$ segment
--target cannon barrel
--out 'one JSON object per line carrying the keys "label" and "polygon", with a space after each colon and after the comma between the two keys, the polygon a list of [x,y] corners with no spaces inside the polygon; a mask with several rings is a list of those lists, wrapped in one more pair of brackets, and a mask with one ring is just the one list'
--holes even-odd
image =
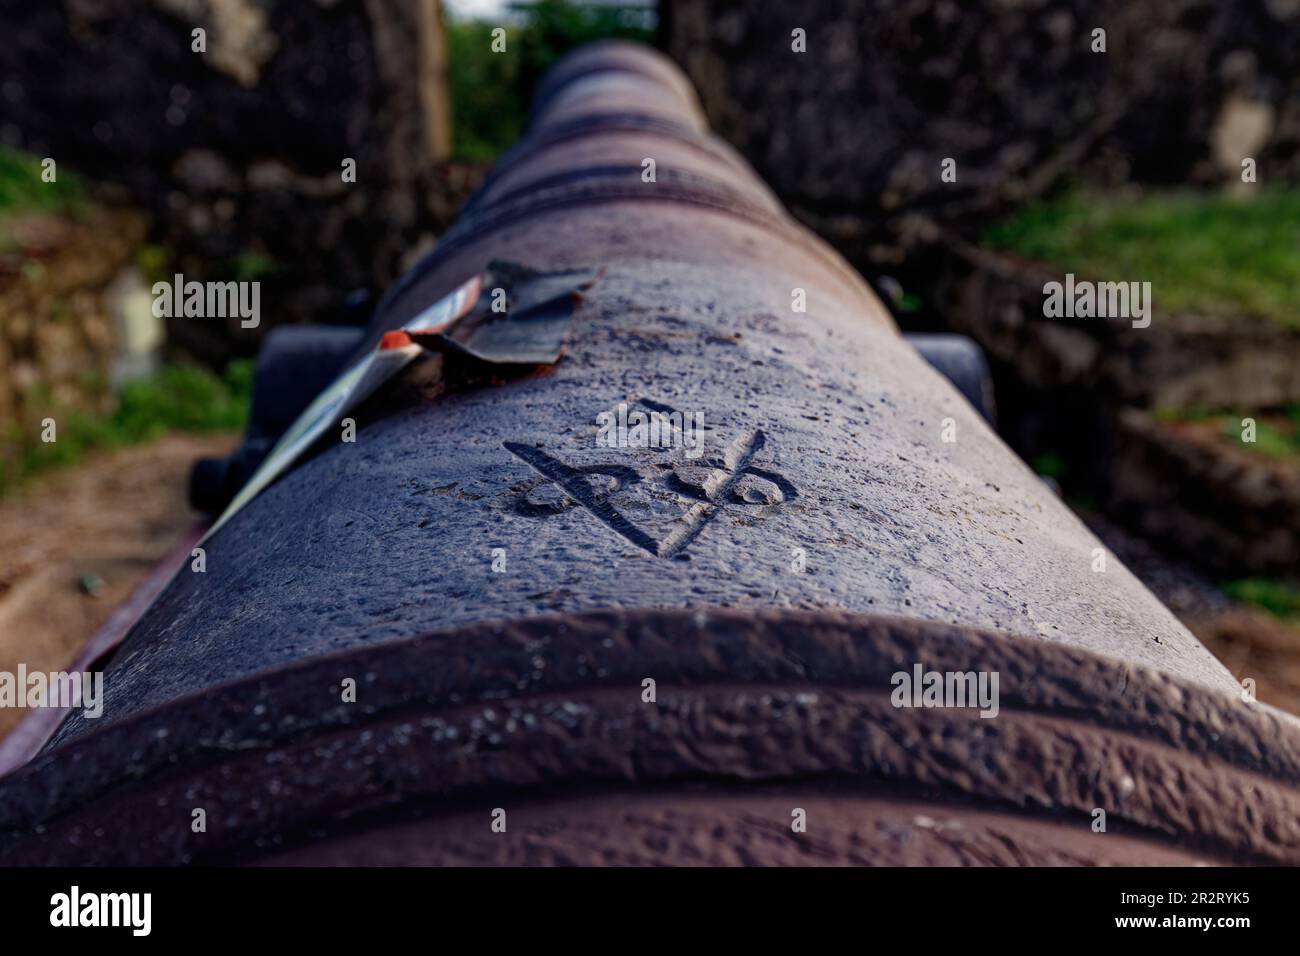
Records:
{"label": "cannon barrel", "polygon": [[[657,52],[612,42],[572,53],[541,84],[527,135],[500,161],[441,243],[388,293],[365,332],[368,346],[495,261],[601,273],[576,310],[565,358],[542,374],[446,374],[437,386],[406,382],[362,420],[354,442],[330,442],[254,499],[207,542],[205,572],[182,568],[106,668],[104,717],[71,716],[39,756],[0,782],[0,857],[15,862],[541,863],[1075,863],[1300,862],[1300,736],[1296,719],[1248,699],[1232,676],[1002,443],[978,412],[908,344],[861,276],[790,216],[739,155],[708,132],[688,81]],[[655,418],[700,428],[652,443],[631,424]]]}

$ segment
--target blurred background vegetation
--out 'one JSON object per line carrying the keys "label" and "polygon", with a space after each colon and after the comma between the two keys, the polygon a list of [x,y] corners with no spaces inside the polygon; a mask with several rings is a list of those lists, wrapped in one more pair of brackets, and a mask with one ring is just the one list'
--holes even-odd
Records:
{"label": "blurred background vegetation", "polygon": [[984,233],[984,244],[1086,276],[1140,276],[1151,283],[1161,310],[1202,315],[1253,315],[1296,329],[1300,322],[1300,191],[1274,185],[1247,199],[1238,195],[1187,191],[1146,191],[1128,195],[1070,191],[1046,200],[1032,202]]}
{"label": "blurred background vegetation", "polygon": [[[161,367],[144,377],[110,386],[99,368],[79,377],[79,389],[95,396],[111,390],[113,401],[96,408],[77,401],[60,401],[46,382],[35,382],[24,396],[30,408],[55,412],[59,422],[58,441],[43,443],[35,416],[0,424],[0,499],[49,467],[75,465],[89,451],[146,442],[172,432],[200,434],[241,429],[245,424],[252,380],[252,360],[232,357],[214,364],[210,355],[170,346]],[[553,63],[571,49],[598,38],[654,41],[654,12],[642,6],[578,6],[558,0],[500,5],[501,13],[490,19],[450,15],[444,25],[450,68],[448,78],[453,133],[451,161],[479,169],[487,165],[518,139],[524,128],[534,87]],[[12,148],[0,147],[0,254],[9,254],[29,276],[43,272],[43,249],[24,249],[22,227],[48,217],[83,223],[92,220],[96,202],[79,175],[61,169],[54,182],[43,181],[40,157]],[[277,261],[264,253],[245,251],[222,258],[213,271],[237,281],[263,280],[276,274]],[[133,260],[146,284],[170,279],[180,257],[163,242],[140,245]],[[494,52],[492,31],[504,25],[507,32],[507,54]]]}
{"label": "blurred background vegetation", "polygon": [[[0,464],[0,498],[48,468],[79,464],[88,452],[122,447],[156,440],[172,433],[202,434],[240,431],[246,424],[251,393],[253,363],[249,360],[234,360],[220,373],[192,363],[166,364],[154,375],[123,383],[117,393],[115,406],[109,414],[95,414],[74,408],[57,417],[57,442],[22,442],[20,452]],[[42,393],[38,390],[34,400],[40,402]]]}
{"label": "blurred background vegetation", "polygon": [[[15,214],[34,211],[75,214],[85,203],[84,190],[80,180],[74,175],[65,175],[62,179],[49,183],[42,182],[42,167],[39,158],[0,146],[0,217],[10,217]],[[12,243],[12,237],[0,237],[0,242]]]}
{"label": "blurred background vegetation", "polygon": [[545,0],[532,4],[512,5],[508,31],[512,54],[504,56],[491,51],[492,30],[501,25],[501,20],[451,19],[446,26],[451,68],[449,79],[452,106],[454,157],[471,162],[490,161],[514,143],[523,131],[534,88],[551,65],[572,48],[597,39],[614,38],[652,43],[655,29],[641,8],[575,6],[561,0]]}

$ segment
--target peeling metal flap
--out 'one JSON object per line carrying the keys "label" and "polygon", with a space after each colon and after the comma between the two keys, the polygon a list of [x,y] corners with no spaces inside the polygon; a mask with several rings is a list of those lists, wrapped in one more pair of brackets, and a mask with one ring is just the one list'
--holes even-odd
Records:
{"label": "peeling metal flap", "polygon": [[436,331],[404,326],[414,341],[429,348],[466,355],[483,362],[507,365],[550,365],[559,361],[566,345],[574,311],[584,292],[600,277],[596,270],[576,270],[542,273],[515,263],[493,261],[483,277],[483,289],[489,294],[480,296],[474,309],[463,318]]}

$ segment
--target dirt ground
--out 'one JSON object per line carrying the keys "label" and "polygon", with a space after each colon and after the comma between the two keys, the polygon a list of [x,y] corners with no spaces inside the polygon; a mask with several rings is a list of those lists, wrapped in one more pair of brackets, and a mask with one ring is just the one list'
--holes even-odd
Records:
{"label": "dirt ground", "polygon": [[1257,699],[1300,715],[1300,626],[1230,599],[1203,574],[1186,563],[1162,553],[1145,542],[1095,514],[1086,511],[1080,516],[1133,573],[1205,644],[1239,681],[1254,680]]}
{"label": "dirt ground", "polygon": [[1259,700],[1300,715],[1300,626],[1279,621],[1265,613],[1246,608],[1241,608],[1220,614],[1188,617],[1183,621],[1239,680],[1255,679],[1255,693]]}
{"label": "dirt ground", "polygon": [[[197,519],[185,500],[189,470],[195,458],[227,453],[236,443],[236,436],[200,437],[175,434],[149,444],[94,454],[75,467],[38,476],[19,492],[0,500],[0,671],[14,672],[21,661],[31,670],[61,670]],[[24,717],[25,709],[0,709],[0,739]]]}

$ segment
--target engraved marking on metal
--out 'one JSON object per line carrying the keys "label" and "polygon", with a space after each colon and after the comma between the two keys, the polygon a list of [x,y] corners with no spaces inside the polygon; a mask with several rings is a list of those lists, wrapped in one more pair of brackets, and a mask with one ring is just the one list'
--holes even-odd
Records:
{"label": "engraved marking on metal", "polygon": [[[630,466],[607,464],[573,467],[534,446],[506,441],[504,447],[630,542],[656,556],[669,559],[682,553],[726,506],[733,504],[773,507],[797,498],[795,487],[780,474],[752,464],[767,441],[761,429],[751,429],[737,437],[724,450],[720,465],[680,465],[673,468],[672,478],[677,492],[697,500],[674,522],[666,535],[658,541],[615,508],[609,499],[615,492],[649,480],[648,475]],[[524,496],[525,513],[539,516],[559,513],[565,509],[549,501],[545,506],[535,488]],[[673,411],[669,406],[643,399],[642,404],[662,411]],[[604,476],[611,481],[593,484],[590,476]]]}

